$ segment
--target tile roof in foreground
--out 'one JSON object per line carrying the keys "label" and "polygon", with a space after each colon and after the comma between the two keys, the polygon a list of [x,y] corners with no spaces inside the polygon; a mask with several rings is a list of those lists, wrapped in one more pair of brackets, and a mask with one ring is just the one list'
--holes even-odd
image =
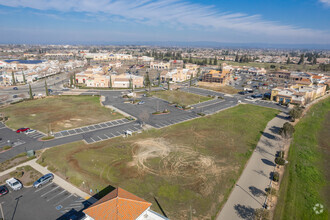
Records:
{"label": "tile roof in foreground", "polygon": [[151,206],[151,203],[144,200],[133,194],[118,187],[118,188],[114,190],[95,203],[84,211],[84,213],[96,220],[134,220],[137,218],[146,210]]}

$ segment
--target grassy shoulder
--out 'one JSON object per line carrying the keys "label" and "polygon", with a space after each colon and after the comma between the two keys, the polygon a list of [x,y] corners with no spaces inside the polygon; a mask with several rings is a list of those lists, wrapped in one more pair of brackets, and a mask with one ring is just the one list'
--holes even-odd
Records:
{"label": "grassy shoulder", "polygon": [[186,106],[199,103],[200,102],[211,100],[213,98],[198,95],[181,91],[179,90],[164,90],[160,91],[152,91],[151,94],[157,97],[169,101],[167,102],[176,103],[182,106]]}
{"label": "grassy shoulder", "polygon": [[4,171],[8,169],[16,166],[23,163],[33,159],[37,156],[27,157],[27,153],[24,152],[24,153],[19,154],[13,158],[12,158],[1,163],[0,164],[0,172]]}
{"label": "grassy shoulder", "polygon": [[210,219],[219,211],[219,207],[226,199],[230,191],[243,169],[246,162],[253,151],[266,125],[279,111],[252,105],[241,105],[213,115],[208,116],[161,129],[156,129],[126,138],[117,138],[89,145],[82,142],[72,143],[52,148],[45,151],[39,159],[39,163],[49,168],[87,192],[91,189],[100,191],[109,185],[116,187],[121,187],[153,203],[153,209],[160,212],[154,197],[158,200],[168,216],[172,219],[187,219],[192,209],[194,218],[201,218]]}
{"label": "grassy shoulder", "polygon": [[16,129],[23,127],[29,127],[46,133],[50,130],[54,132],[60,131],[97,123],[104,121],[115,120],[113,119],[124,118],[121,114],[112,112],[110,109],[101,106],[99,96],[55,96],[42,99],[27,101],[23,102],[0,109],[0,112],[9,117],[9,119],[6,123],[7,126]]}
{"label": "grassy shoulder", "polygon": [[[295,131],[289,151],[288,158],[289,163],[284,174],[279,194],[279,199],[276,207],[274,219],[328,219],[329,215],[329,210],[330,174],[328,165],[330,152],[329,140],[330,116],[330,98],[313,105],[304,118],[301,119],[295,127]],[[318,203],[324,205],[324,213],[317,215],[312,208]]]}

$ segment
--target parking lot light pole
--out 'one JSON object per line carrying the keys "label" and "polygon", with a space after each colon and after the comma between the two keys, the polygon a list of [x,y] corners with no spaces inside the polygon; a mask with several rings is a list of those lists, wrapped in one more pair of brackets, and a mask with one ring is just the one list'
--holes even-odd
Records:
{"label": "parking lot light pole", "polygon": [[2,206],[2,201],[0,204],[0,208],[2,216],[2,219],[5,220]]}

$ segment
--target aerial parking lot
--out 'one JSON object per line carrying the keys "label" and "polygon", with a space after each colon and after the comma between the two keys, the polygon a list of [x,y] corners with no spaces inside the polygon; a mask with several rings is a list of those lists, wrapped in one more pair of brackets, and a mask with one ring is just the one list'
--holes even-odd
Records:
{"label": "aerial parking lot", "polygon": [[9,193],[0,197],[0,202],[2,206],[4,214],[4,219],[71,219],[75,219],[82,215],[81,211],[90,205],[90,203],[84,199],[74,194],[70,193],[54,183],[49,183],[39,188],[30,187],[28,188],[23,188],[17,191],[14,191],[8,187]]}

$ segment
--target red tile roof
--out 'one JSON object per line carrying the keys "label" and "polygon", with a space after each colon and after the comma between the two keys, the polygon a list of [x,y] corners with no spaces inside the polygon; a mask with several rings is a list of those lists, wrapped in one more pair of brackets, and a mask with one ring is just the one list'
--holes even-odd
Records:
{"label": "red tile roof", "polygon": [[84,209],[84,213],[96,220],[134,220],[138,217],[147,209],[151,206],[151,203],[147,202],[139,197],[120,188],[117,188],[110,193],[105,196],[100,200],[85,210]]}

